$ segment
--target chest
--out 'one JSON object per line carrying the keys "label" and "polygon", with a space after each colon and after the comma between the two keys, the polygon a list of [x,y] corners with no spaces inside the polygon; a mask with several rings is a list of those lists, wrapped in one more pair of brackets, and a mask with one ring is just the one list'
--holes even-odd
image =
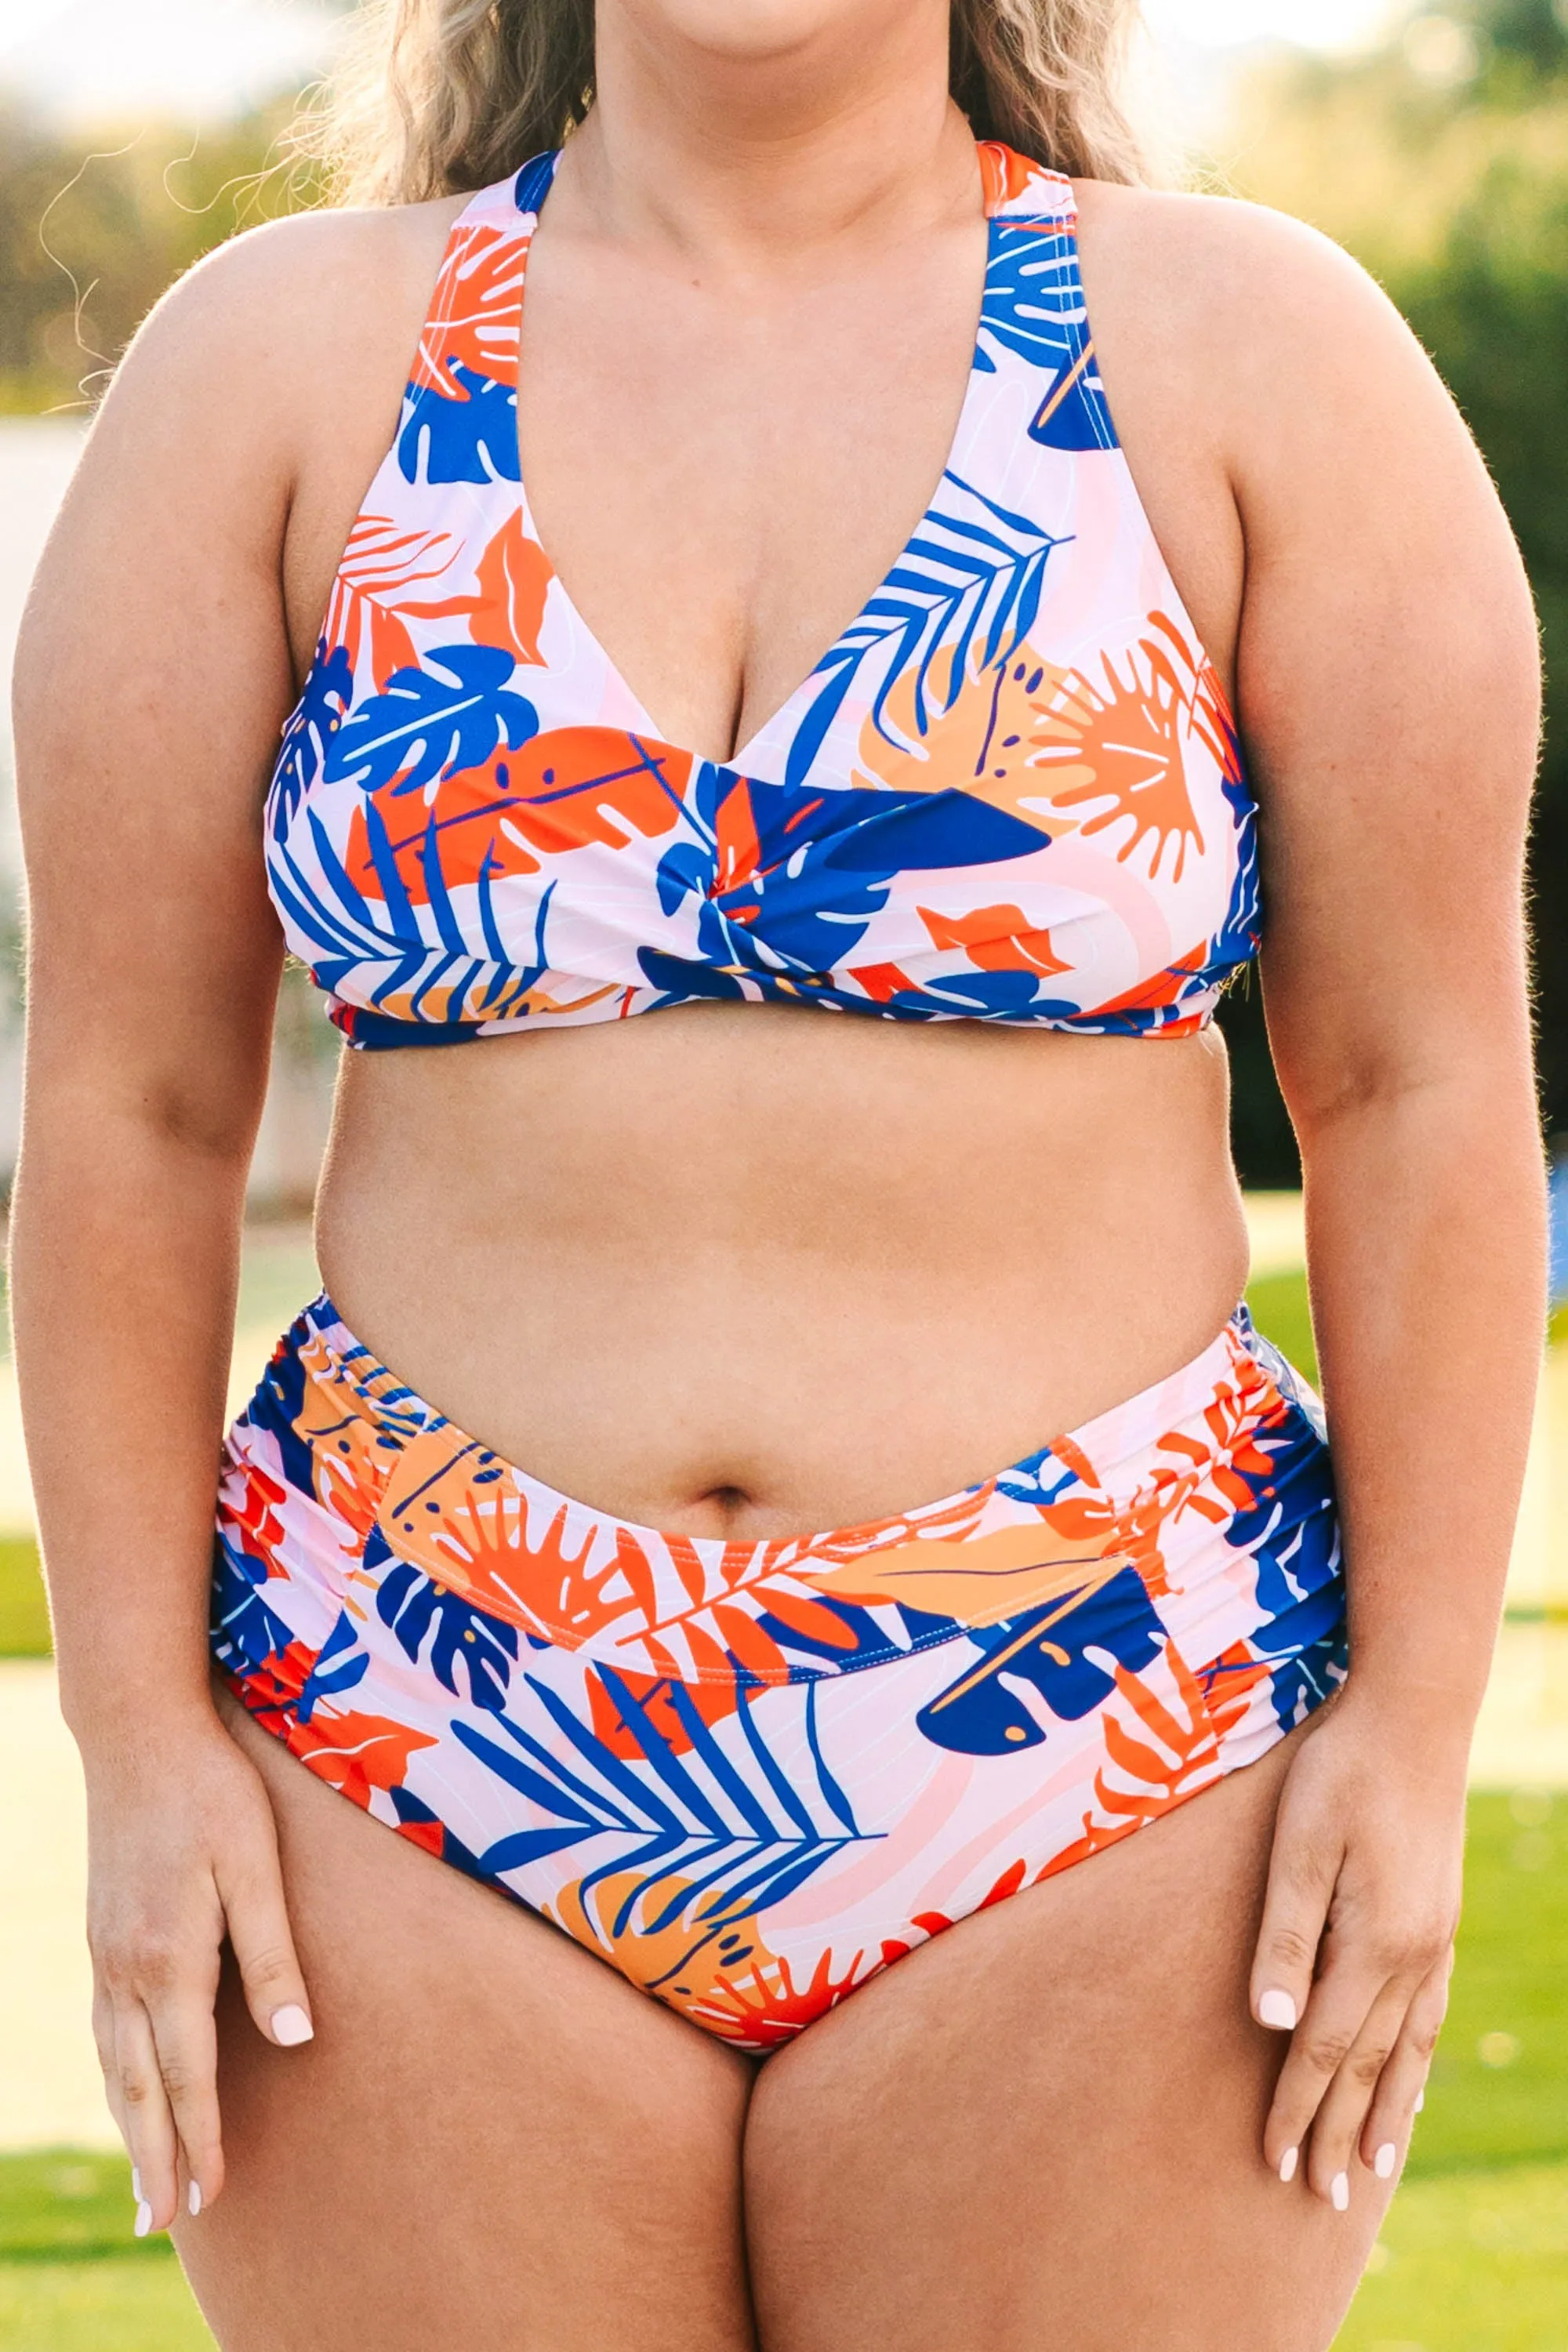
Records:
{"label": "chest", "polygon": [[986,257],[984,224],[972,221],[855,268],[791,269],[764,286],[702,279],[649,268],[567,233],[538,238],[529,262],[518,402],[521,471],[538,537],[573,603],[665,737],[721,760],[759,730],[854,617],[908,539],[940,483],[968,386]]}

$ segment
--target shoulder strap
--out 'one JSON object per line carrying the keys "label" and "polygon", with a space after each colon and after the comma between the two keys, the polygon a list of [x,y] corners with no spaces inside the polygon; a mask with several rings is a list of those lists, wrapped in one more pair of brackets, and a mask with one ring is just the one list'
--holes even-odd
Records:
{"label": "shoulder strap", "polygon": [[996,141],[980,141],[977,145],[987,217],[1058,224],[1070,230],[1076,221],[1076,209],[1070,180]]}
{"label": "shoulder strap", "polygon": [[426,392],[449,400],[471,399],[499,386],[515,390],[526,260],[539,211],[553,175],[557,155],[552,152],[534,159],[510,178],[478,192],[452,223],[408,386],[411,397]]}

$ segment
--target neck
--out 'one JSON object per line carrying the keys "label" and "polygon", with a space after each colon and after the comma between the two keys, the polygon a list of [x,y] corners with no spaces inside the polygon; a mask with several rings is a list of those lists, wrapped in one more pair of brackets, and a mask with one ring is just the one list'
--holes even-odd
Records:
{"label": "neck", "polygon": [[582,213],[600,233],[667,249],[673,257],[737,264],[783,250],[795,254],[862,232],[881,237],[975,209],[978,185],[971,130],[948,94],[948,0],[863,0],[773,43],[732,35],[736,0],[683,11],[713,20],[699,33],[671,25],[679,8],[652,10],[637,0],[598,0],[595,107],[569,144],[563,173]]}

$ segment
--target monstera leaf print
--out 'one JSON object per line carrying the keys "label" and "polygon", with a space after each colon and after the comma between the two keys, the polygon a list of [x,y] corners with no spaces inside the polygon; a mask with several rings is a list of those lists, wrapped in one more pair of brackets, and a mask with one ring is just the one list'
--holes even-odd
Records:
{"label": "monstera leaf print", "polygon": [[460,376],[481,376],[503,383],[515,378],[520,343],[521,295],[531,239],[517,222],[460,221],[449,237],[411,375],[412,391],[433,390],[447,399],[461,399]]}
{"label": "monstera leaf print", "polygon": [[1088,1580],[1065,1600],[970,1634],[982,1656],[918,1713],[917,1727],[934,1745],[963,1753],[1000,1755],[1039,1745],[1047,1736],[1037,1715],[1010,1684],[1030,1685],[1043,1704],[1039,1711],[1075,1722],[1100,1704],[1113,1687],[1118,1664],[1135,1675],[1166,1647],[1164,1631],[1138,1574],[1121,1566],[1107,1576]]}
{"label": "monstera leaf print", "polygon": [[451,369],[451,381],[460,396],[431,388],[410,391],[405,399],[396,448],[398,467],[410,485],[504,481],[517,483],[521,478],[515,387],[476,373],[458,362]]}
{"label": "monstera leaf print", "polygon": [[1049,446],[1074,451],[1116,448],[1118,442],[1094,359],[1073,239],[1066,226],[998,220],[993,222],[975,360],[976,369],[994,373],[997,363],[989,345],[1019,359],[1048,379],[1030,428],[1030,437]]}
{"label": "monstera leaf print", "polygon": [[410,793],[461,770],[480,768],[499,749],[517,750],[538,731],[535,706],[506,687],[517,666],[510,655],[496,647],[456,644],[429,650],[421,666],[395,673],[384,694],[372,697],[349,717],[332,736],[322,774],[327,784],[345,782],[372,792],[389,786]]}
{"label": "monstera leaf print", "polygon": [[[430,1664],[444,1688],[458,1694],[457,1667],[461,1664],[469,1698],[475,1707],[494,1712],[504,1706],[510,1669],[519,1654],[519,1634],[513,1626],[478,1609],[462,1595],[446,1589],[408,1562],[395,1561],[383,1577],[376,1594],[377,1613],[395,1633],[409,1661],[418,1664],[426,1640],[430,1640]],[[372,1538],[385,1558],[384,1538]]]}
{"label": "monstera leaf print", "polygon": [[876,593],[816,668],[823,683],[800,720],[789,755],[786,783],[803,782],[853,681],[868,657],[880,656],[882,667],[871,709],[875,725],[888,730],[889,698],[901,680],[909,686],[916,737],[962,688],[972,662],[982,670],[1007,657],[1026,634],[1037,613],[1047,559],[1060,542],[1039,525],[997,504],[950,470],[916,532]]}

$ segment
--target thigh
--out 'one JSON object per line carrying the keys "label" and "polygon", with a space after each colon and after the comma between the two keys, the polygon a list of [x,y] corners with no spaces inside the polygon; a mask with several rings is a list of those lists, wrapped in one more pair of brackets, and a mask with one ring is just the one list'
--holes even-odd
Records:
{"label": "thigh", "polygon": [[264,1772],[275,1803],[295,1932],[312,2000],[316,2040],[302,2051],[277,2052],[256,2032],[227,1975],[221,1994],[219,2079],[229,2185],[213,2210],[176,2232],[183,2261],[224,2352],[745,2352],[752,2344],[740,2212],[740,2147],[752,2068],[649,2000],[540,1920],[410,1845],[320,1780],[227,1703],[236,1734]]}
{"label": "thigh", "polygon": [[1262,2162],[1259,2138],[1282,2045],[1249,2021],[1246,1991],[1278,1793],[1290,1749],[1307,1731],[1123,1843],[960,1925],[894,1966],[765,2066],[747,2123],[745,2180],[753,2296],[765,2352],[860,2352],[868,2343],[898,2344],[900,2352],[1326,2352],[1358,2279],[1391,2192],[1358,2167],[1348,2216],[1336,2215],[1297,2182],[1285,2188]]}

